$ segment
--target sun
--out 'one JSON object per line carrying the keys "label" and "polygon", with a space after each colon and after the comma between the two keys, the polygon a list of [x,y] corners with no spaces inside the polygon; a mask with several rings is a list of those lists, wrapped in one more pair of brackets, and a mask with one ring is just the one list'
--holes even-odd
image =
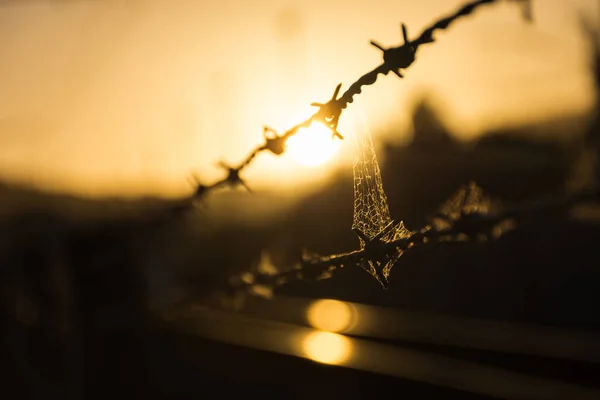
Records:
{"label": "sun", "polygon": [[319,123],[313,123],[307,128],[302,128],[293,136],[288,139],[286,145],[286,152],[298,163],[305,166],[314,166],[323,164],[333,157],[339,147],[339,140],[332,139],[331,131],[325,126]]}

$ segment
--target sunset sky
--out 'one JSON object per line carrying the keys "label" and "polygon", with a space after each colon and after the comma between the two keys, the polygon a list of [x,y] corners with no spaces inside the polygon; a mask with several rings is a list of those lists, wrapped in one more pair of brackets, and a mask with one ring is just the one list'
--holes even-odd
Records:
{"label": "sunset sky", "polygon": [[[381,62],[381,52],[368,44],[371,38],[389,47],[400,44],[400,21],[408,24],[409,34],[416,35],[430,22],[455,10],[464,2],[445,0],[383,0],[344,2],[340,0],[262,1],[233,0],[205,1],[130,0],[126,2],[106,0],[68,1],[20,0],[0,3],[0,180],[22,182],[43,188],[85,195],[179,195],[189,190],[185,178],[192,169],[209,182],[223,175],[214,164],[221,159],[233,165],[245,157],[249,150],[262,142],[262,125],[284,130],[313,112],[310,102],[327,100],[339,82],[343,89]],[[535,23],[525,25],[515,4],[489,5],[437,34],[438,42],[421,48],[416,61],[401,80],[392,75],[380,78],[375,85],[367,88],[342,116],[340,132],[367,127],[375,134],[393,126],[399,136],[410,132],[409,118],[413,102],[424,90],[436,93],[445,120],[461,138],[470,139],[486,128],[537,120],[552,116],[586,112],[593,103],[586,46],[576,21],[581,11],[591,18],[600,14],[598,0],[533,0]],[[328,165],[302,166],[289,157],[264,154],[244,173],[248,180],[257,189],[299,185],[325,177],[332,168],[351,168],[352,145],[346,140]]]}

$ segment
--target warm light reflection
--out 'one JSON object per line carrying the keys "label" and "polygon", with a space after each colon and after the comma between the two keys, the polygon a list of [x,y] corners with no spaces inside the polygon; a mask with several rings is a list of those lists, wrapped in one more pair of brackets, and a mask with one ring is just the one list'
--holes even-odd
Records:
{"label": "warm light reflection", "polygon": [[355,317],[356,313],[352,306],[341,301],[326,299],[316,301],[309,306],[307,313],[308,322],[314,327],[321,330],[332,332],[339,332],[347,330],[352,327],[355,321]]}
{"label": "warm light reflection", "polygon": [[328,364],[341,364],[349,358],[352,349],[350,340],[341,335],[329,332],[314,332],[307,335],[303,342],[303,350],[309,358],[315,361]]}
{"label": "warm light reflection", "polygon": [[325,126],[319,123],[313,123],[310,127],[300,129],[297,134],[289,138],[287,142],[286,149],[289,155],[297,162],[302,165],[309,166],[314,166],[322,164],[329,160],[335,153],[339,146],[339,141],[332,139],[331,131]]}
{"label": "warm light reflection", "polygon": [[[336,83],[343,82],[342,91],[381,61],[381,55],[365,42],[374,38],[389,46],[399,44],[398,18],[408,22],[413,35],[438,18],[455,10],[459,2],[432,0],[426,2],[386,1],[376,8],[369,2],[327,1],[328,7],[340,12],[345,24],[332,30],[330,14],[313,12],[323,5],[319,1],[294,2],[293,12],[281,6],[251,7],[249,1],[233,0],[204,6],[206,2],[130,1],[126,7],[115,7],[112,1],[78,2],[78,7],[48,8],[42,1],[18,2],[29,6],[0,7],[0,168],[2,180],[30,184],[45,190],[87,196],[186,196],[189,192],[185,177],[194,169],[208,184],[223,178],[222,171],[212,167],[214,161],[224,159],[237,164],[263,140],[259,128],[265,123],[282,132],[314,113],[313,101],[326,101]],[[450,129],[464,140],[488,130],[570,114],[586,113],[593,108],[595,97],[581,27],[570,16],[599,14],[597,0],[539,2],[534,13],[540,16],[534,27],[521,23],[517,7],[498,7],[466,18],[439,34],[444,43],[424,47],[407,80],[379,79],[344,110],[339,124],[345,124],[358,113],[358,104],[363,101],[370,128],[398,143],[410,140],[413,103],[425,89],[449,106],[440,108]],[[304,131],[289,141],[292,156],[273,157],[260,155],[244,173],[251,187],[280,191],[281,185],[294,187],[294,195],[313,185],[333,168],[287,168],[292,164],[316,165],[331,157],[328,146],[340,146],[334,158],[351,157],[341,141],[332,141],[329,131],[317,136]],[[341,125],[339,131],[350,140],[351,129]],[[311,136],[325,144],[312,145]],[[315,124],[309,131],[325,129]]]}

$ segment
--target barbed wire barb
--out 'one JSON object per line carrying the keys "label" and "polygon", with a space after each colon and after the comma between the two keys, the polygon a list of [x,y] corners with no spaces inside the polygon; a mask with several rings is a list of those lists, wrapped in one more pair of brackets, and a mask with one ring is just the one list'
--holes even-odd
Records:
{"label": "barbed wire barb", "polygon": [[332,140],[336,137],[343,140],[343,136],[337,131],[337,128],[342,111],[343,110],[341,101],[337,97],[341,89],[342,83],[339,83],[335,89],[332,98],[326,103],[322,103],[314,102],[310,104],[320,108],[311,118],[312,121],[320,122],[329,128],[332,132]]}
{"label": "barbed wire barb", "polygon": [[[333,270],[349,265],[359,266],[378,280],[383,287],[387,289],[389,272],[393,265],[407,249],[438,239],[463,235],[470,237],[482,233],[491,234],[493,228],[506,218],[501,214],[486,217],[486,210],[474,209],[466,209],[474,196],[480,195],[481,190],[472,183],[455,196],[462,196],[458,204],[458,209],[452,212],[443,209],[435,216],[446,225],[438,227],[433,223],[417,231],[407,230],[402,221],[396,222],[390,219],[386,203],[385,208],[387,217],[377,219],[377,229],[371,232],[360,230],[361,225],[353,224],[353,231],[361,240],[361,249],[345,253],[326,256],[304,253],[300,262],[287,269],[266,272],[258,270],[253,273],[246,271],[233,287],[252,291],[256,294],[269,293],[268,286],[274,287],[290,280],[312,275],[316,279],[321,279],[331,276]],[[372,39],[370,44],[383,52],[383,63],[361,77],[349,86],[343,94],[338,97],[342,87],[342,82],[336,86],[330,99],[325,103],[313,102],[309,105],[319,108],[313,115],[280,134],[274,129],[268,126],[263,126],[264,143],[255,148],[237,167],[232,167],[220,161],[219,166],[227,171],[227,177],[211,185],[203,185],[199,179],[195,179],[196,189],[194,198],[202,197],[211,189],[223,186],[235,187],[242,186],[252,192],[240,174],[261,152],[268,151],[278,156],[285,152],[287,140],[298,133],[303,128],[308,128],[314,123],[321,123],[331,131],[332,139],[345,139],[337,130],[341,115],[357,94],[361,93],[363,87],[373,85],[380,74],[386,75],[392,72],[400,78],[405,77],[401,71],[407,69],[414,63],[418,49],[423,45],[435,42],[434,33],[438,30],[445,30],[456,20],[471,13],[480,6],[503,0],[476,0],[466,4],[450,15],[442,18],[423,30],[415,40],[410,39],[407,24],[400,24],[403,43],[396,47],[386,48]],[[456,199],[451,197],[450,201],[456,204]]]}
{"label": "barbed wire barb", "polygon": [[373,85],[380,74],[386,75],[390,72],[394,72],[398,77],[402,78],[401,69],[405,69],[412,65],[416,58],[416,52],[421,45],[435,42],[433,35],[435,31],[447,29],[452,22],[459,18],[470,14],[479,6],[505,0],[476,0],[466,4],[450,15],[439,20],[427,28],[414,40],[409,40],[408,29],[404,23],[401,24],[401,31],[404,43],[398,47],[386,48],[372,40],[371,44],[383,51],[384,62],[352,83],[344,93],[338,98],[342,83],[338,84],[331,99],[325,103],[314,102],[310,104],[319,107],[318,111],[305,120],[290,128],[280,135],[273,129],[266,126],[263,127],[263,135],[265,143],[255,148],[237,168],[227,168],[228,176],[221,180],[210,185],[203,185],[197,184],[191,199],[197,200],[204,196],[211,190],[225,185],[235,187],[241,184],[247,188],[246,183],[240,179],[240,172],[252,162],[258,154],[264,151],[268,151],[275,155],[280,155],[284,153],[288,139],[298,133],[301,128],[309,128],[313,122],[322,123],[332,131],[332,138],[344,139],[337,129],[342,112],[349,104],[353,102],[354,96],[361,93],[363,87]]}

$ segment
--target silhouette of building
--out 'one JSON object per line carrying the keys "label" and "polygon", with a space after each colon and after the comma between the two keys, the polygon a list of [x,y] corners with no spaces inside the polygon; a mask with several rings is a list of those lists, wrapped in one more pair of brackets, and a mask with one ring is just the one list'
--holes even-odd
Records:
{"label": "silhouette of building", "polygon": [[413,135],[412,146],[447,146],[453,144],[454,140],[451,134],[439,117],[439,116],[428,97],[424,97],[417,103],[413,112],[412,122],[413,126]]}
{"label": "silhouette of building", "polygon": [[598,31],[590,27],[583,19],[581,22],[584,33],[589,42],[591,57],[590,71],[593,77],[594,89],[597,98],[591,121],[581,142],[575,163],[571,172],[571,178],[568,184],[567,189],[574,191],[593,188],[597,190],[600,188],[600,39],[598,36]]}

